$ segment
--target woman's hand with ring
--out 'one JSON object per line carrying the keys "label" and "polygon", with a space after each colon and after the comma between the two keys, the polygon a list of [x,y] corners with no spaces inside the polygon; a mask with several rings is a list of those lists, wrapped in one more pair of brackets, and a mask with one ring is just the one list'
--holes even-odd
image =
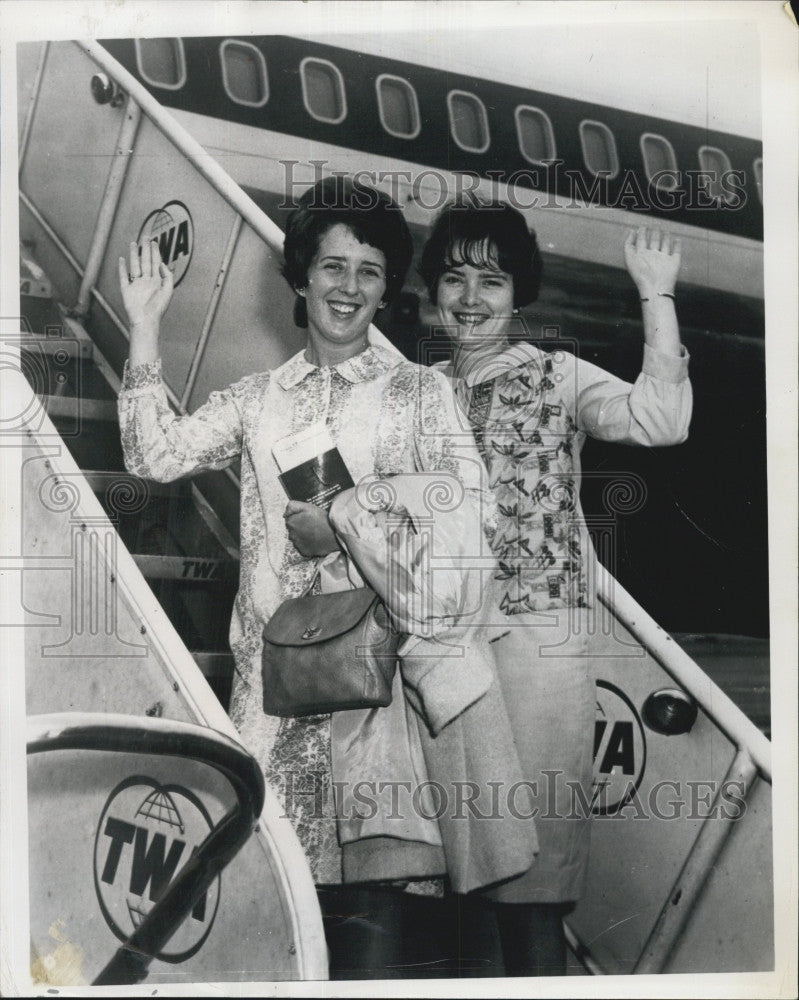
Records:
{"label": "woman's hand with ring", "polygon": [[119,277],[123,301],[131,328],[131,335],[136,328],[156,329],[171,300],[173,285],[172,273],[162,261],[157,241],[153,240],[139,247],[138,243],[130,242],[128,266],[123,256],[118,259]]}

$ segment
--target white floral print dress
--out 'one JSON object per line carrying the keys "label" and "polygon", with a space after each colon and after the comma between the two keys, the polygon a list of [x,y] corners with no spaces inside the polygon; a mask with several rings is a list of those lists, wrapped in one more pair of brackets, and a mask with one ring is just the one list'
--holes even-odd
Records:
{"label": "white floral print dress", "polygon": [[457,459],[457,432],[451,390],[442,374],[413,364],[375,344],[353,358],[331,367],[314,367],[300,352],[275,371],[252,375],[209,397],[209,401],[190,416],[177,417],[169,407],[162,381],[160,361],[125,370],[119,405],[122,442],[128,471],[146,478],[166,482],[201,471],[221,469],[241,457],[241,545],[240,580],[231,623],[230,640],[237,670],[232,695],[231,718],[293,822],[317,883],[341,882],[341,856],[336,834],[330,774],[330,716],[285,720],[263,714],[260,663],[263,627],[282,600],[302,595],[312,581],[318,560],[303,558],[288,539],[283,516],[287,501],[272,454],[273,442],[314,422],[325,420],[355,483],[365,476],[439,470],[459,476],[467,485],[475,477],[475,466]]}

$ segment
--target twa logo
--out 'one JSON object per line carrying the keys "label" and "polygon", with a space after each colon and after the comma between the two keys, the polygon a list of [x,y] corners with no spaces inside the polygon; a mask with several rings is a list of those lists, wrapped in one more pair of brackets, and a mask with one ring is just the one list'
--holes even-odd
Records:
{"label": "twa logo", "polygon": [[593,813],[599,815],[616,813],[635,795],[643,777],[646,760],[646,742],[642,722],[633,704],[621,690],[609,682],[596,680],[596,714],[594,740],[593,794]]}
{"label": "twa logo", "polygon": [[194,240],[193,222],[187,207],[180,201],[171,201],[161,208],[150,213],[141,227],[137,241],[140,246],[147,242],[154,240],[158,242],[161,258],[173,273],[174,286],[179,285],[187,271],[192,257]]}
{"label": "twa logo", "polygon": [[[105,805],[97,830],[94,853],[94,881],[100,908],[108,925],[117,938],[126,941],[163,894],[184,864],[195,852],[212,828],[210,816],[200,800],[188,789],[175,785],[162,785],[148,777],[132,776],[114,789]],[[155,957],[173,964],[186,960],[201,948],[211,930],[219,903],[220,881],[219,876],[170,938],[167,949]]]}

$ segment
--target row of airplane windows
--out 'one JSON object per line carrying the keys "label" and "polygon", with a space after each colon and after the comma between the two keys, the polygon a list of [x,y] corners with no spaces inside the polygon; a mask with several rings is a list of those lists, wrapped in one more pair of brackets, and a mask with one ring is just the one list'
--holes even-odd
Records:
{"label": "row of airplane windows", "polygon": [[[231,102],[256,109],[269,101],[269,81],[265,56],[254,44],[229,38],[219,43],[223,87]],[[304,105],[311,118],[329,124],[341,124],[347,116],[346,88],[342,73],[332,61],[308,56],[300,62],[300,78]],[[381,127],[394,138],[414,140],[422,130],[417,94],[411,82],[393,74],[381,74],[375,81]],[[182,39],[136,39],[137,67],[143,79],[154,87],[177,90],[186,83],[186,66]],[[485,153],[492,143],[485,105],[477,95],[454,88],[447,93],[448,115],[452,139],[465,153]],[[530,164],[545,165],[558,157],[552,121],[543,109],[519,104],[514,112],[519,151]],[[620,165],[615,135],[605,123],[585,118],[578,126],[585,168],[594,176],[612,180],[619,174]],[[679,185],[676,153],[669,139],[646,131],[640,137],[639,142],[646,178],[664,190],[673,190]],[[709,173],[708,188],[710,195],[722,201],[733,195],[720,180],[732,168],[728,153],[717,147],[702,145],[697,151],[699,170]],[[762,157],[752,162],[756,185],[762,203]]]}

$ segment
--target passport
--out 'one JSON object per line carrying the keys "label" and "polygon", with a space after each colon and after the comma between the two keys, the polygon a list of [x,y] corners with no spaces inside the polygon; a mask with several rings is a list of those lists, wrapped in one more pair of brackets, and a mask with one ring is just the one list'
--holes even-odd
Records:
{"label": "passport", "polygon": [[355,485],[328,428],[323,424],[315,424],[303,430],[275,442],[272,452],[280,471],[279,478],[289,499],[312,503],[327,510],[340,492]]}

